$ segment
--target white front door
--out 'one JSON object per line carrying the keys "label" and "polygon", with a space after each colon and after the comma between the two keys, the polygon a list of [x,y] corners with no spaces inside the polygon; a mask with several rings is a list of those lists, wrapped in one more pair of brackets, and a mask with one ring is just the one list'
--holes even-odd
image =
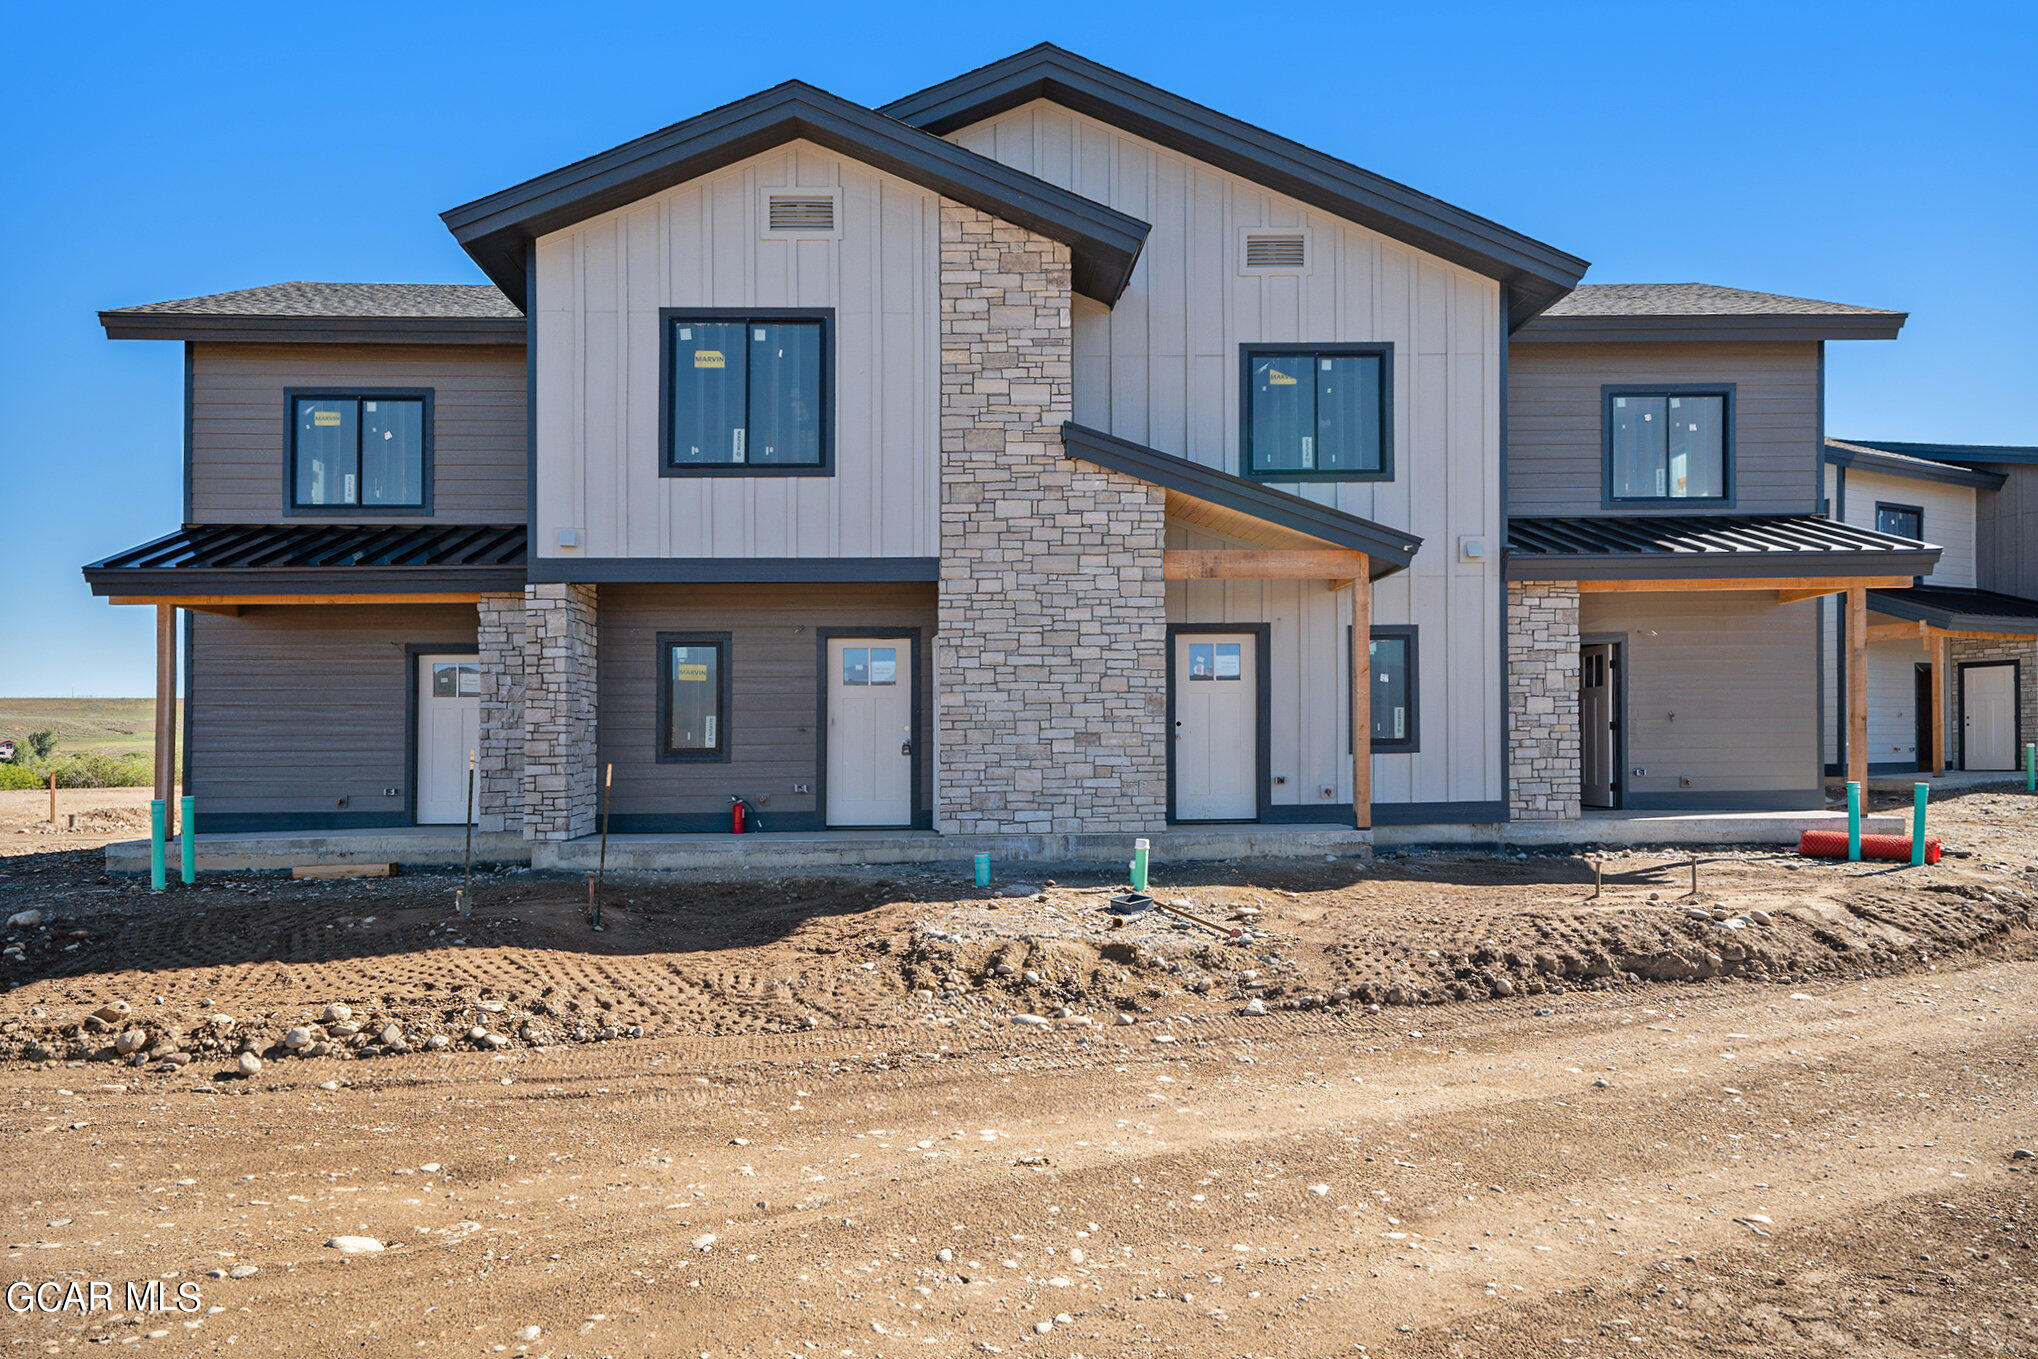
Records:
{"label": "white front door", "polygon": [[876,637],[872,638],[829,638],[827,645],[827,759],[825,779],[826,819],[829,826],[884,827],[910,825],[912,817],[912,639]]}
{"label": "white front door", "polygon": [[1174,642],[1173,677],[1175,704],[1175,818],[1184,821],[1252,820],[1257,818],[1258,710],[1256,637],[1252,634],[1178,633]]}
{"label": "white front door", "polygon": [[1581,802],[1587,806],[1607,808],[1613,807],[1615,732],[1614,682],[1615,676],[1615,647],[1611,644],[1593,644],[1582,648],[1580,688],[1581,754]]}
{"label": "white front door", "polygon": [[2010,770],[2016,768],[2016,667],[2013,663],[1971,665],[1962,670],[1963,768],[1970,770]]}
{"label": "white front door", "polygon": [[468,765],[470,752],[478,751],[480,682],[478,661],[474,655],[418,655],[417,663],[416,728],[416,786],[415,819],[418,824],[465,824],[468,816]]}

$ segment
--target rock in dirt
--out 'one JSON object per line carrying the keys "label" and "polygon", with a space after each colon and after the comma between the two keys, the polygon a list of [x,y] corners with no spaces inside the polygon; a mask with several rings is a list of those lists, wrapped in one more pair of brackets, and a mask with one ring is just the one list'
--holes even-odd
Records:
{"label": "rock in dirt", "polygon": [[1257,1016],[1267,1014],[1267,1008],[1264,1002],[1258,997],[1254,997],[1245,1004],[1244,1013]]}
{"label": "rock in dirt", "polygon": [[1030,1014],[1019,1014],[1013,1016],[1011,1021],[1014,1025],[1033,1026],[1046,1026],[1051,1023],[1046,1017]]}
{"label": "rock in dirt", "polygon": [[263,1064],[261,1059],[252,1052],[240,1054],[237,1063],[237,1069],[243,1077],[252,1077],[257,1075],[261,1072]]}
{"label": "rock in dirt", "polygon": [[541,1328],[536,1325],[527,1325],[517,1332],[515,1338],[523,1343],[537,1340],[542,1333]]}
{"label": "rock in dirt", "polygon": [[233,1267],[228,1273],[229,1277],[236,1279],[244,1279],[256,1276],[260,1271],[260,1267],[252,1264],[241,1264]]}
{"label": "rock in dirt", "polygon": [[132,1011],[128,1003],[122,1000],[116,1000],[106,1004],[93,1012],[94,1017],[108,1023],[113,1023],[127,1017]]}
{"label": "rock in dirt", "polygon": [[347,1005],[335,1002],[327,1005],[324,1009],[322,1016],[323,1021],[329,1023],[345,1021],[351,1019],[352,1011]]}
{"label": "rock in dirt", "polygon": [[150,1035],[145,1029],[131,1029],[120,1034],[115,1040],[114,1047],[117,1054],[126,1056],[142,1051],[148,1046]]}
{"label": "rock in dirt", "polygon": [[315,1040],[308,1028],[300,1026],[291,1028],[284,1037],[283,1042],[284,1046],[293,1051],[301,1051],[311,1046]]}
{"label": "rock in dirt", "polygon": [[392,1023],[384,1027],[380,1032],[377,1039],[384,1047],[396,1048],[403,1043],[403,1035],[400,1027]]}
{"label": "rock in dirt", "polygon": [[6,923],[6,929],[17,929],[30,928],[40,925],[43,919],[41,911],[36,909],[18,912],[10,916]]}
{"label": "rock in dirt", "polygon": [[381,1252],[386,1249],[383,1243],[371,1237],[348,1235],[342,1235],[329,1239],[324,1245],[346,1255],[350,1255]]}

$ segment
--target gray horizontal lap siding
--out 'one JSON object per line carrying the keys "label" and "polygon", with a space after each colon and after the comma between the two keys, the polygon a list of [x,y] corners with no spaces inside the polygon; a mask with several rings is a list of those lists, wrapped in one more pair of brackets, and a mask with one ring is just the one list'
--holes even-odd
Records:
{"label": "gray horizontal lap siding", "polygon": [[[614,764],[612,811],[616,831],[726,828],[731,796],[746,798],[759,825],[767,831],[815,828],[824,820],[818,776],[819,631],[922,629],[922,667],[930,666],[936,617],[936,586],[930,582],[837,584],[603,585],[599,594],[599,761]],[[659,632],[728,632],[730,637],[731,711],[726,717],[731,758],[726,762],[662,763],[657,760],[657,640]],[[921,751],[915,816],[932,808],[933,750]],[[921,739],[933,740],[933,685],[928,675],[921,687]],[[812,791],[795,795],[793,784],[804,784]]]}
{"label": "gray horizontal lap siding", "polygon": [[[273,524],[317,516],[288,512],[286,392],[295,389],[362,390],[433,389],[433,522],[516,523],[525,520],[526,381],[523,349],[505,347],[271,344],[194,344],[190,394],[192,522]],[[373,517],[399,522],[426,517],[398,512]]]}
{"label": "gray horizontal lap siding", "polygon": [[410,822],[408,724],[411,701],[407,644],[472,650],[477,634],[473,605],[251,606],[237,617],[191,614],[190,785],[201,831],[405,825]]}
{"label": "gray horizontal lap siding", "polygon": [[[1817,471],[1820,442],[1817,345],[1811,343],[1515,344],[1510,347],[1507,370],[1508,512],[1516,516],[1603,514],[1603,386],[1617,385],[1732,383],[1736,392],[1732,513],[1813,513],[1818,509]],[[1668,508],[1705,512],[1704,502],[1670,508],[1658,501],[1639,504],[1633,512],[1661,514]]]}

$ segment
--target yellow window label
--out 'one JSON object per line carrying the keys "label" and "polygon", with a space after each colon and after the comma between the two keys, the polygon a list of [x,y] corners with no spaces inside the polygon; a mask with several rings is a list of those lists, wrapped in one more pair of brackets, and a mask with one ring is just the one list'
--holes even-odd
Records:
{"label": "yellow window label", "polygon": [[694,354],[694,364],[695,368],[720,369],[725,367],[725,359],[722,351],[712,350],[696,350]]}
{"label": "yellow window label", "polygon": [[1278,370],[1268,369],[1268,379],[1270,385],[1296,385],[1298,380],[1294,377],[1283,373]]}
{"label": "yellow window label", "polygon": [[708,667],[704,664],[679,663],[675,667],[674,678],[679,681],[699,682],[704,683],[708,681]]}
{"label": "yellow window label", "polygon": [[342,423],[342,414],[337,411],[320,410],[314,412],[314,427],[339,427]]}

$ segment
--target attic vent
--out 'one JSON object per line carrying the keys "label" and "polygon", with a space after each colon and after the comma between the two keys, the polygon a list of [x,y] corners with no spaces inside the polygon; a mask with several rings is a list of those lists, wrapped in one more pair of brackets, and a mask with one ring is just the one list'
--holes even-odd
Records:
{"label": "attic vent", "polygon": [[1248,234],[1245,244],[1245,268],[1250,269],[1302,269],[1306,263],[1306,237],[1300,233],[1288,234]]}
{"label": "attic vent", "polygon": [[775,232],[833,232],[835,225],[835,200],[832,194],[774,194],[768,196],[768,229]]}

